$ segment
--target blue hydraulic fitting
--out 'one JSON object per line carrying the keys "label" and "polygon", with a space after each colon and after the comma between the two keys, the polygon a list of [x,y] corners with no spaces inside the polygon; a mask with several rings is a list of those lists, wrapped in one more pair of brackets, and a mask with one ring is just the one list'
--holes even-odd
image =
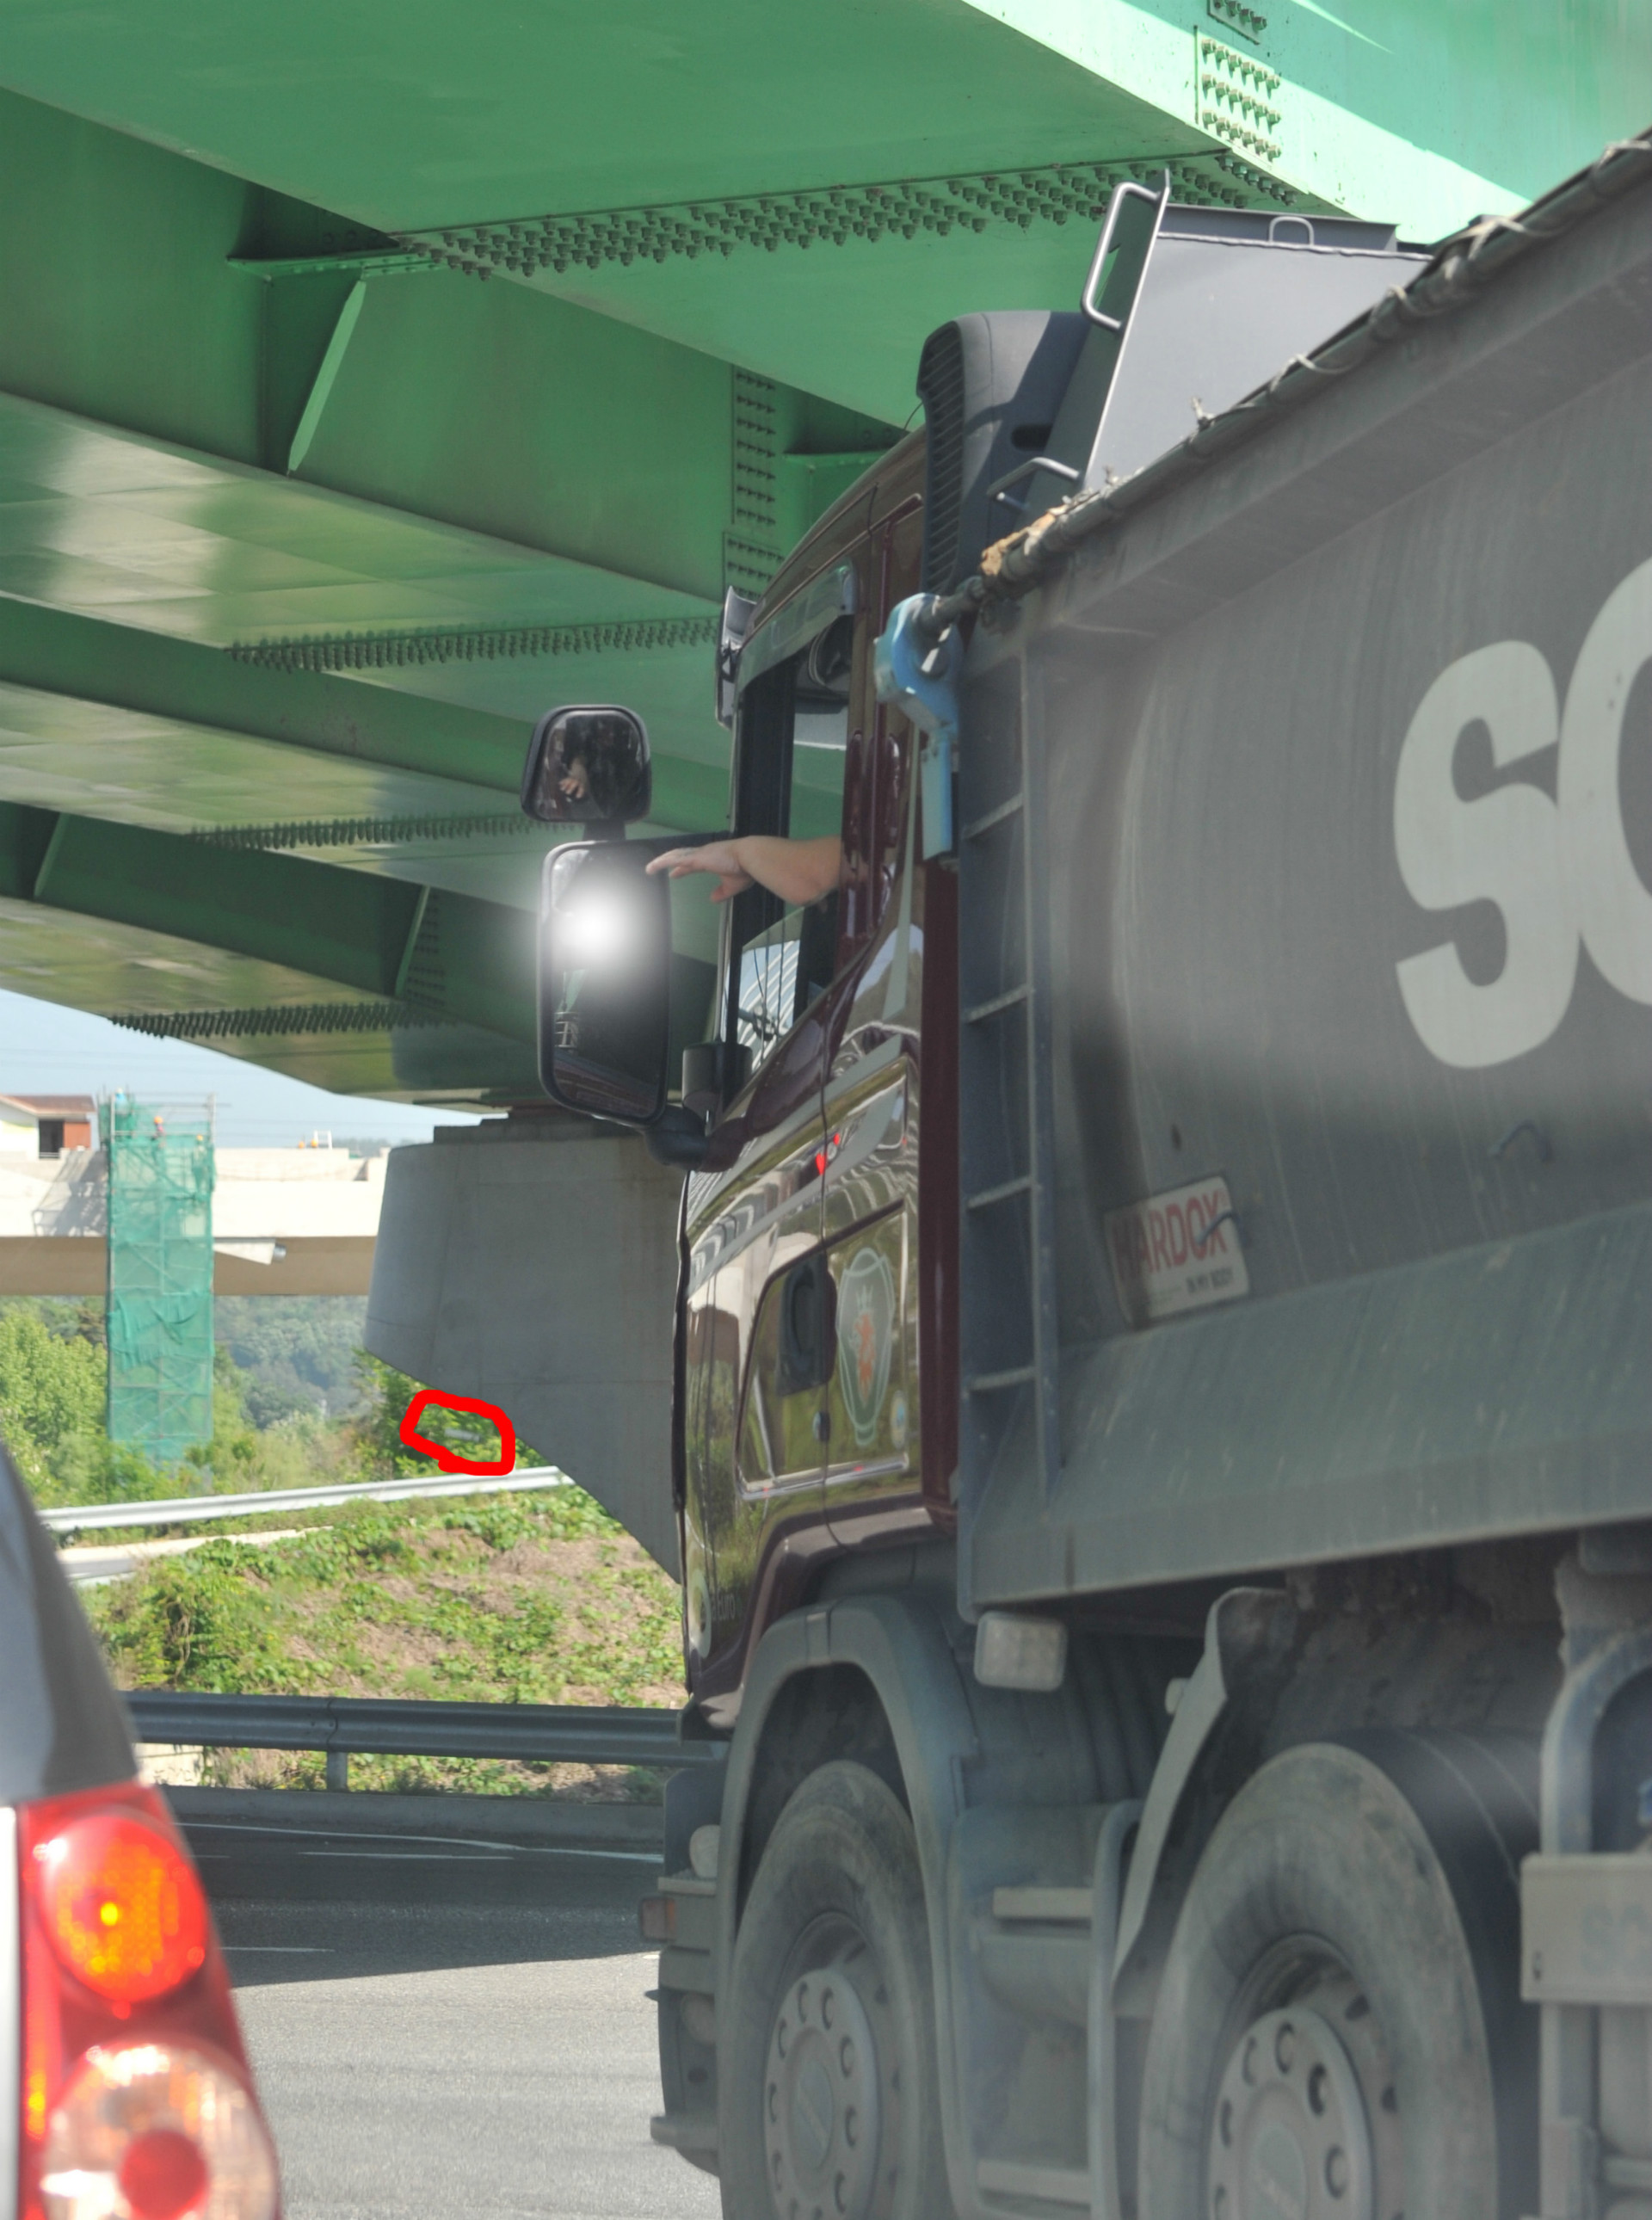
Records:
{"label": "blue hydraulic fitting", "polygon": [[933,615],[937,604],[934,596],[913,596],[897,604],[875,647],[875,681],[878,701],[901,710],[923,735],[920,769],[924,858],[951,851],[956,845],[954,824],[954,770],[957,750],[959,717],[957,687],[965,649],[956,623],[938,632]]}

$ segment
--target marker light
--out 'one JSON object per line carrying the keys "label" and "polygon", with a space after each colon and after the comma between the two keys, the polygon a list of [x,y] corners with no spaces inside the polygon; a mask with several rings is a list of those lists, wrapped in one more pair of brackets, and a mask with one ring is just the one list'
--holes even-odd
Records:
{"label": "marker light", "polygon": [[205,1961],[209,1930],[206,1901],[193,1867],[174,1841],[134,1812],[105,1811],[72,1820],[37,1848],[40,1905],[47,1936],[60,1963],[90,1990],[116,2004],[128,2005],[165,1995],[187,1980]]}
{"label": "marker light", "polygon": [[46,2220],[271,2220],[276,2208],[277,2177],[273,2151],[250,2092],[228,2062],[202,2050],[153,2042],[118,2047],[97,2046],[86,2053],[49,2121],[41,2161],[39,2194]]}

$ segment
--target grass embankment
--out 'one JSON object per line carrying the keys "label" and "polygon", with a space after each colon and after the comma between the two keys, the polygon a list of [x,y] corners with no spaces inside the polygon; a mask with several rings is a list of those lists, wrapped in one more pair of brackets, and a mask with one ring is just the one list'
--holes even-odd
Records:
{"label": "grass embankment", "polygon": [[[254,1549],[217,1537],[187,1554],[156,1560],[130,1580],[81,1593],[121,1685],[246,1693],[359,1695],[513,1702],[677,1705],[683,1700],[676,1590],[633,1541],[578,1489],[267,1514],[232,1522],[237,1533],[300,1527],[301,1534]],[[103,1422],[108,1362],[98,1306],[41,1300],[0,1302],[0,1433],[38,1502],[59,1506],[247,1492],[435,1473],[434,1462],[400,1442],[398,1424],[417,1385],[351,1347],[360,1306],[328,1298],[231,1324],[244,1361],[219,1344],[212,1436],[168,1471],[109,1439]],[[623,1769],[359,1756],[351,1762],[354,1787],[619,1796],[658,1794],[656,1780]],[[321,1755],[209,1752],[205,1778],[226,1785],[321,1785]],[[493,1428],[453,1413],[431,1413],[423,1431],[472,1453],[493,1454]],[[156,1532],[99,1533],[99,1542],[155,1540]],[[550,1462],[523,1444],[520,1463]]]}
{"label": "grass embankment", "polygon": [[[126,1687],[503,1702],[677,1706],[683,1699],[676,1588],[633,1541],[578,1489],[312,1512],[303,1533],[254,1549],[221,1537],[83,1596],[119,1682]],[[658,1778],[633,1769],[459,1759],[355,1756],[351,1762],[352,1787],[405,1791],[446,1790],[653,1800]],[[325,1764],[320,1753],[208,1752],[203,1779],[219,1786],[321,1787]],[[293,1512],[263,1520],[266,1529],[295,1525]]]}

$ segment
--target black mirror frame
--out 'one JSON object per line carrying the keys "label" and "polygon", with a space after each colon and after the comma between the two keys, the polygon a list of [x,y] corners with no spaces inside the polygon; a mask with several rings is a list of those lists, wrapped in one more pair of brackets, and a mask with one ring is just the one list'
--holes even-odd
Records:
{"label": "black mirror frame", "polygon": [[670,1013],[670,961],[669,882],[663,878],[645,882],[651,888],[658,888],[658,904],[667,919],[664,951],[665,983],[662,996],[657,1097],[654,1108],[646,1117],[623,1117],[572,1099],[557,1084],[555,1042],[547,1038],[546,1016],[549,1003],[545,959],[552,874],[575,856],[608,853],[617,862],[622,854],[636,857],[639,877],[647,878],[643,867],[656,849],[655,843],[614,843],[600,840],[559,844],[543,857],[535,969],[536,1058],[541,1088],[548,1097],[575,1114],[605,1119],[646,1132],[670,1116],[668,1064]]}
{"label": "black mirror frame", "polygon": [[[623,826],[646,819],[652,806],[651,751],[645,722],[636,712],[618,704],[562,704],[545,713],[536,723],[525,755],[519,800],[522,813],[539,823],[580,827],[589,839],[599,840],[620,838]],[[640,753],[643,789],[640,805],[615,818],[585,817],[561,808],[549,814],[533,804],[545,753],[556,726],[564,719],[588,715],[622,718],[634,729]]]}

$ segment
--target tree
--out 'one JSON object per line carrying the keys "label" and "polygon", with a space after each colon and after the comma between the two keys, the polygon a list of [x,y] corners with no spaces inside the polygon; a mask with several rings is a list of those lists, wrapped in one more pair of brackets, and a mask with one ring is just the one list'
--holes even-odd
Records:
{"label": "tree", "polygon": [[18,1462],[30,1478],[44,1477],[58,1451],[76,1434],[103,1430],[107,1362],[89,1340],[54,1335],[37,1312],[20,1306],[0,1311],[0,1431]]}

